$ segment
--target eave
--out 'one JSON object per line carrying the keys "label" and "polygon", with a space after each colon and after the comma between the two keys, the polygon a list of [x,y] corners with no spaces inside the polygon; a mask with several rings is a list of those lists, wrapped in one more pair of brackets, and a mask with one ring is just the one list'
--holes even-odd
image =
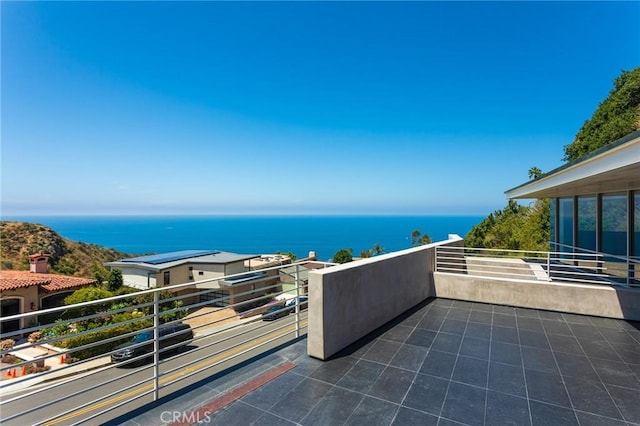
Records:
{"label": "eave", "polygon": [[552,171],[538,178],[505,192],[508,199],[526,199],[560,197],[601,193],[621,192],[640,189],[640,131],[636,131],[591,154]]}

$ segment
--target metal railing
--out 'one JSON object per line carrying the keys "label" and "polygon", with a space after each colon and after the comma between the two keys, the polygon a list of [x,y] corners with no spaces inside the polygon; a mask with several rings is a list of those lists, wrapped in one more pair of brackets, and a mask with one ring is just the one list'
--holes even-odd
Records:
{"label": "metal railing", "polygon": [[[0,335],[2,341],[13,340],[17,344],[12,348],[1,348],[0,357],[4,362],[0,368],[1,419],[3,424],[77,424],[92,420],[102,422],[108,419],[133,400],[153,402],[175,391],[179,387],[205,378],[270,349],[306,334],[306,312],[299,298],[306,295],[306,283],[301,279],[302,263],[293,263],[259,270],[267,273],[267,278],[222,288],[216,283],[241,276],[245,273],[125,294],[109,298],[0,318],[4,325],[21,323],[18,330]],[[296,298],[295,302],[283,316],[264,312],[271,306],[281,306],[286,298]],[[191,331],[171,331],[169,327],[178,324],[189,324]],[[295,267],[294,274],[280,274],[279,269]],[[35,332],[40,333],[39,341],[24,341]],[[212,293],[227,290],[227,295],[211,298]],[[268,321],[271,315],[281,317],[278,321]]]}
{"label": "metal railing", "polygon": [[436,248],[435,271],[496,278],[584,284],[639,286],[640,263],[638,259],[576,249],[571,251],[549,251],[533,251],[442,246]]}

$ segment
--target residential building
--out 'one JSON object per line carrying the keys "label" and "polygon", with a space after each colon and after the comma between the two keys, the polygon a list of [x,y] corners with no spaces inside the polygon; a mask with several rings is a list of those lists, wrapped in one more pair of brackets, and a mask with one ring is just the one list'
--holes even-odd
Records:
{"label": "residential building", "polygon": [[[216,250],[184,250],[124,259],[103,264],[109,268],[121,269],[124,285],[142,290],[192,282],[193,286],[183,287],[175,293],[181,296],[193,294],[193,298],[185,300],[185,302],[216,300],[217,304],[224,305],[237,303],[243,300],[242,294],[248,290],[263,287],[268,287],[269,281],[274,281],[273,276],[269,277],[266,272],[254,272],[249,274],[245,264],[253,259],[260,258],[260,255],[230,253]],[[218,278],[233,276],[224,280],[216,280]]]}
{"label": "residential building", "polygon": [[[97,280],[47,273],[49,254],[38,253],[30,256],[30,271],[22,270],[0,270],[0,316],[5,317],[64,305],[63,299],[82,287],[96,284]],[[13,332],[29,326],[31,324],[24,324],[22,318],[2,323],[1,334]]]}
{"label": "residential building", "polygon": [[565,252],[579,251],[605,254],[609,272],[625,276],[638,276],[637,264],[628,261],[640,260],[640,131],[636,131],[590,154],[556,169],[536,179],[506,191],[507,198],[514,199],[549,198],[551,202],[551,250]]}

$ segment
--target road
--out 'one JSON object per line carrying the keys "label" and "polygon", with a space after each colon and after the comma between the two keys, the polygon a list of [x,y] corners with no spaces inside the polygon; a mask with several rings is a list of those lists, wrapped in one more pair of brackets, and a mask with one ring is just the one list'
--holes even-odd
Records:
{"label": "road", "polygon": [[[83,424],[101,424],[154,401],[154,364],[150,363],[136,368],[117,368],[112,364],[98,370],[52,384],[48,383],[20,391],[4,398],[9,401],[1,406],[2,426],[35,424],[56,425],[76,424],[90,417],[97,416]],[[161,359],[158,365],[158,399],[240,363],[295,338],[295,315],[290,315],[276,321],[266,322],[258,320],[229,330],[199,337],[183,351]],[[300,314],[302,333],[306,333],[306,311]]]}

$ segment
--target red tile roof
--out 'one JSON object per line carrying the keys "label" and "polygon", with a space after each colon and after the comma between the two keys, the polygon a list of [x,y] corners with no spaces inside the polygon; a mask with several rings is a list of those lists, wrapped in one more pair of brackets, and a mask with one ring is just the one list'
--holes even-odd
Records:
{"label": "red tile roof", "polygon": [[27,271],[4,270],[0,272],[0,291],[12,290],[20,288],[24,288],[32,286],[39,286],[44,290],[49,292],[68,289],[88,285],[95,284],[97,280],[91,279],[52,274],[35,273]]}

